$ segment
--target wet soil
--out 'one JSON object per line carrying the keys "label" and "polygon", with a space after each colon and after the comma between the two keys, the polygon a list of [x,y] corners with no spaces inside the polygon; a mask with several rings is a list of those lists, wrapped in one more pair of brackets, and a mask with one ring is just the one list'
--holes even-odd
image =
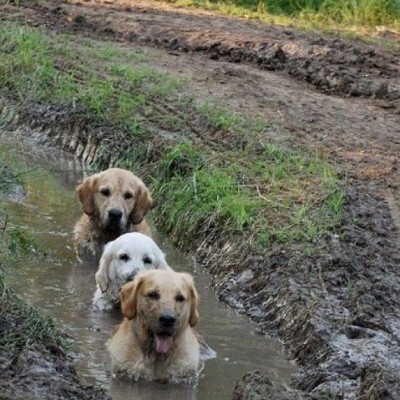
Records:
{"label": "wet soil", "polygon": [[[122,45],[140,45],[143,52],[153,56],[154,67],[176,73],[187,79],[188,89],[200,99],[212,99],[229,108],[251,117],[261,117],[275,125],[274,139],[294,147],[303,147],[324,153],[346,176],[346,198],[341,226],[336,234],[320,238],[309,246],[293,244],[266,249],[265,254],[254,255],[246,241],[235,238],[213,238],[197,244],[197,256],[212,273],[220,298],[252,317],[264,331],[279,334],[290,354],[304,369],[292,382],[299,398],[376,399],[400,399],[400,307],[399,238],[400,216],[399,166],[400,142],[400,58],[398,50],[318,33],[299,32],[291,28],[271,26],[235,18],[217,17],[205,12],[179,9],[161,3],[145,2],[80,2],[44,1],[39,5],[27,5],[17,8],[9,4],[0,6],[0,20],[20,20],[59,31],[72,31],[98,39],[114,40]],[[51,139],[66,148],[75,150],[90,162],[96,161],[100,153],[85,149],[89,139],[107,137],[107,129],[91,126],[87,120],[83,131],[73,122],[75,117],[64,110],[40,105],[26,109],[22,119],[46,135],[56,127],[75,131],[74,140],[66,140],[60,135]],[[249,399],[258,391],[266,396],[271,388],[261,371],[246,376],[238,398]],[[112,164],[113,155],[102,155],[101,165]]]}

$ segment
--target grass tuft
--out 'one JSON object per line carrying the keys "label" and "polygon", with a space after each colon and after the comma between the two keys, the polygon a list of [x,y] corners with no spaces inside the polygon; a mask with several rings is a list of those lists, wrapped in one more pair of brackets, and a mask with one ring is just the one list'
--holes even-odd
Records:
{"label": "grass tuft", "polygon": [[361,30],[374,28],[382,25],[398,31],[400,27],[400,2],[396,0],[218,0],[214,1],[206,0],[169,0],[169,2],[182,6],[191,6],[216,11],[227,14],[256,19],[269,23],[273,23],[296,26],[305,28],[316,27],[323,29],[350,30]]}
{"label": "grass tuft", "polygon": [[36,345],[39,345],[54,349],[61,352],[65,352],[70,346],[70,340],[56,328],[55,319],[42,317],[37,311],[23,301],[10,289],[4,284],[4,278],[0,275],[0,353],[11,352],[15,355],[26,348]]}
{"label": "grass tuft", "polygon": [[153,188],[155,197],[163,200],[158,206],[156,219],[163,229],[172,234],[180,244],[189,247],[193,238],[219,235],[223,236],[242,235],[252,238],[256,245],[265,245],[273,241],[283,242],[296,240],[309,241],[334,228],[340,220],[343,201],[343,195],[339,188],[339,178],[332,168],[323,160],[296,153],[291,153],[284,149],[267,146],[258,154],[239,154],[232,152],[228,157],[239,160],[237,164],[231,163],[226,165],[215,158],[205,158],[203,150],[184,142],[167,152],[161,164]]}
{"label": "grass tuft", "polygon": [[[145,58],[131,56],[126,58],[131,64],[119,64],[112,61],[111,57],[104,63],[104,51],[108,57],[110,50],[109,45],[95,53],[94,44],[88,45],[83,42],[80,51],[75,52],[73,47],[68,46],[58,37],[47,37],[39,30],[23,28],[13,24],[3,24],[0,28],[0,51],[2,55],[0,62],[0,79],[3,88],[8,89],[8,93],[14,94],[20,102],[25,103],[31,100],[38,101],[45,101],[83,109],[89,114],[101,119],[112,119],[117,124],[137,123],[137,117],[147,102],[167,96],[177,88],[177,81],[162,74],[151,68],[140,66]],[[92,59],[85,55],[85,48],[91,51]],[[100,65],[106,66],[100,70],[95,69]],[[65,35],[65,39],[72,37]]]}

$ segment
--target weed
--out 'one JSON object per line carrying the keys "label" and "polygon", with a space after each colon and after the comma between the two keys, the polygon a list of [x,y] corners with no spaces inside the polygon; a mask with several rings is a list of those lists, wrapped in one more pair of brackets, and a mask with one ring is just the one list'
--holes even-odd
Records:
{"label": "weed", "polygon": [[29,254],[34,247],[34,242],[32,237],[29,233],[18,228],[14,228],[9,231],[10,239],[8,247],[12,254],[21,253],[25,255]]}

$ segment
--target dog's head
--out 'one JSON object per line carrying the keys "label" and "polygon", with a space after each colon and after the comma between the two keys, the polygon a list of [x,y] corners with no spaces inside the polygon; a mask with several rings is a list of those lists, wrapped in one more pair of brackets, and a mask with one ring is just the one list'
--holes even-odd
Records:
{"label": "dog's head", "polygon": [[82,205],[83,211],[89,216],[96,220],[102,229],[123,233],[127,231],[130,223],[136,225],[140,223],[153,204],[153,202],[149,191],[141,180],[131,172],[127,170],[116,168],[111,168],[104,171],[86,178],[77,188],[78,197]]}
{"label": "dog's head", "polygon": [[141,326],[154,344],[154,350],[158,353],[168,353],[177,337],[188,327],[194,327],[198,321],[198,313],[197,309],[198,295],[191,275],[184,273],[178,273],[171,270],[160,270],[156,271],[148,271],[138,274],[134,281],[127,283],[120,292],[122,314],[129,319],[138,319]]}
{"label": "dog's head", "polygon": [[105,247],[100,261],[98,270],[95,276],[96,282],[103,293],[107,291],[108,287],[112,284],[120,289],[125,282],[132,281],[139,271],[154,269],[170,269],[165,259],[165,255],[151,238],[138,232],[132,232],[120,236],[115,240],[108,243]]}

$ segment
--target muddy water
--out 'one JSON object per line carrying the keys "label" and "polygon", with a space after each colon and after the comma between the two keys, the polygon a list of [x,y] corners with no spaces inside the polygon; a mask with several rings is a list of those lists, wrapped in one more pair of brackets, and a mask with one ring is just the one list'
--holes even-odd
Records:
{"label": "muddy water", "polygon": [[167,254],[167,259],[172,267],[179,271],[187,271],[193,274],[201,297],[199,330],[209,344],[217,353],[216,357],[207,361],[196,388],[177,385],[160,385],[121,382],[111,379],[109,360],[105,344],[115,327],[121,320],[120,314],[94,310],[90,304],[95,289],[94,276],[96,265],[77,265],[72,245],[72,227],[80,212],[75,196],[74,188],[83,175],[81,166],[75,159],[64,153],[31,145],[10,143],[0,136],[2,146],[8,146],[13,162],[26,171],[35,170],[26,175],[26,198],[22,201],[3,204],[8,216],[8,228],[17,227],[31,231],[39,248],[45,250],[47,254],[44,260],[33,255],[17,262],[6,270],[7,282],[30,303],[56,319],[61,327],[75,339],[74,344],[77,369],[86,381],[108,388],[113,399],[136,399],[141,400],[161,398],[179,400],[188,399],[209,400],[230,398],[236,381],[248,371],[259,367],[267,371],[271,378],[281,382],[288,382],[295,368],[286,360],[280,343],[267,337],[257,334],[249,321],[218,301],[212,288],[210,276],[200,269],[194,269],[192,261],[179,253],[159,234],[157,241]]}

